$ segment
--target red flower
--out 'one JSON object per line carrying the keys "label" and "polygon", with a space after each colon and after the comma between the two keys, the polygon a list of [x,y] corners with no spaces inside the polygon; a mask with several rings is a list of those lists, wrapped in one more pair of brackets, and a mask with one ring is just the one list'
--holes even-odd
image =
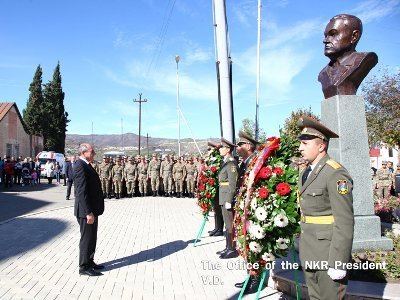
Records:
{"label": "red flower", "polygon": [[257,175],[258,178],[264,179],[268,179],[272,175],[272,171],[270,167],[263,167],[263,169],[262,167]]}
{"label": "red flower", "polygon": [[198,188],[199,188],[199,191],[204,191],[205,189],[205,185],[204,184],[200,184]]}
{"label": "red flower", "polygon": [[279,195],[284,196],[290,193],[291,192],[291,188],[289,184],[284,182],[281,182],[283,183],[279,183],[276,187],[276,190]]}
{"label": "red flower", "polygon": [[273,173],[274,173],[279,176],[279,175],[283,175],[284,172],[282,168],[278,167],[277,167],[273,169]]}
{"label": "red flower", "polygon": [[211,172],[215,173],[217,170],[218,169],[214,166],[213,166],[210,168]]}
{"label": "red flower", "polygon": [[207,199],[211,199],[212,195],[210,193],[206,193],[206,197]]}
{"label": "red flower", "polygon": [[263,187],[261,187],[258,192],[260,197],[260,198],[265,199],[267,198],[269,194],[269,190],[267,188]]}
{"label": "red flower", "polygon": [[215,182],[216,181],[212,178],[208,179],[208,184],[212,186],[214,186]]}

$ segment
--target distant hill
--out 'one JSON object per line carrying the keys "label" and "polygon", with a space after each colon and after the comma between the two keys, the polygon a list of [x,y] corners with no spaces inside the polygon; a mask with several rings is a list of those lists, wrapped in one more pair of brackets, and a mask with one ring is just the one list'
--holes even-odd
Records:
{"label": "distant hill", "polygon": [[[121,134],[97,135],[99,134],[89,135],[67,134],[66,139],[66,152],[71,154],[75,152],[79,145],[84,142],[93,143],[98,154],[99,155],[109,150],[122,150],[129,155],[138,154],[138,135],[133,133],[125,133],[121,139]],[[150,154],[154,152],[165,153],[178,153],[178,139],[173,139],[159,138],[149,137],[148,142],[148,150],[147,147],[147,139],[143,135],[141,138],[141,154],[147,154],[147,149]],[[181,139],[181,154],[193,154],[198,153],[196,146],[192,139],[186,139]],[[207,148],[207,143],[209,140],[218,141],[215,137],[211,139],[203,140],[196,140],[201,151],[204,153]]]}

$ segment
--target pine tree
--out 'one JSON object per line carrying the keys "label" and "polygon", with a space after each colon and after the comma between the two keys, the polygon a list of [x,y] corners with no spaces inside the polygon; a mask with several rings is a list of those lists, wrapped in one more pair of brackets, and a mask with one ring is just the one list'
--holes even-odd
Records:
{"label": "pine tree", "polygon": [[28,130],[29,134],[34,135],[42,135],[43,121],[44,119],[42,113],[43,104],[42,81],[42,69],[39,64],[34,75],[33,80],[29,88],[30,94],[27,103],[26,109],[23,110],[23,118]]}
{"label": "pine tree", "polygon": [[43,107],[46,118],[46,123],[43,130],[44,142],[44,148],[47,150],[52,150],[59,153],[64,153],[65,147],[65,142],[68,119],[68,114],[65,110],[64,105],[64,99],[65,95],[62,89],[62,80],[60,70],[60,65],[58,62],[53,74],[53,79],[44,85],[44,90],[43,92],[45,101]]}

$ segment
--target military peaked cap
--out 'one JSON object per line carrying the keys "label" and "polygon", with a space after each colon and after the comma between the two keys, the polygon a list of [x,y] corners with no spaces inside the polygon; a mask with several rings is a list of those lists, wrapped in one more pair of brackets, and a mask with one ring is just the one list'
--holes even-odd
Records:
{"label": "military peaked cap", "polygon": [[242,131],[240,131],[239,134],[239,139],[236,145],[237,146],[239,146],[240,143],[247,143],[252,145],[255,146],[260,143],[258,142],[249,135]]}
{"label": "military peaked cap", "polygon": [[232,143],[228,140],[222,137],[221,139],[221,143],[222,147],[227,147],[231,149],[232,151],[235,146],[236,148],[236,145]]}
{"label": "military peaked cap", "polygon": [[297,124],[300,129],[302,129],[301,133],[298,138],[301,140],[307,140],[316,138],[320,138],[327,141],[331,138],[338,138],[339,136],[334,132],[329,129],[321,123],[315,119],[307,116],[301,116]]}
{"label": "military peaked cap", "polygon": [[208,141],[208,146],[214,148],[216,148],[217,149],[221,147],[221,145],[213,142],[212,141]]}

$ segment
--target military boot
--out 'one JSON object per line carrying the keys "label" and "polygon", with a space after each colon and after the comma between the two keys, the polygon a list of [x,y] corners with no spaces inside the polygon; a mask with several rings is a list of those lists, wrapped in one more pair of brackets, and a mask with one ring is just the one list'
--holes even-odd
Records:
{"label": "military boot", "polygon": [[120,199],[120,194],[118,192],[115,197],[116,199]]}
{"label": "military boot", "polygon": [[112,194],[108,193],[108,199],[111,199],[111,195]]}
{"label": "military boot", "polygon": [[226,236],[227,234],[228,251],[227,251],[223,254],[220,255],[220,258],[223,259],[235,258],[238,257],[238,253],[234,246],[235,246],[233,241],[233,237],[231,233],[227,233]]}
{"label": "military boot", "polygon": [[[244,294],[252,294],[258,291],[258,288],[260,284],[260,277],[258,276],[251,276],[249,281],[245,289]],[[262,282],[263,286],[262,288],[264,288],[264,282],[263,284]]]}

